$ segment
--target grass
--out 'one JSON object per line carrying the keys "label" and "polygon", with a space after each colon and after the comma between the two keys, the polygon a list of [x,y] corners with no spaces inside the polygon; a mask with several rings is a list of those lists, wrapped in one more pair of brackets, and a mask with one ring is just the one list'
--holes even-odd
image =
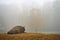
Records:
{"label": "grass", "polygon": [[16,34],[9,34],[1,33],[0,36],[0,40],[60,40],[60,35],[54,34],[48,34],[36,33],[28,33]]}

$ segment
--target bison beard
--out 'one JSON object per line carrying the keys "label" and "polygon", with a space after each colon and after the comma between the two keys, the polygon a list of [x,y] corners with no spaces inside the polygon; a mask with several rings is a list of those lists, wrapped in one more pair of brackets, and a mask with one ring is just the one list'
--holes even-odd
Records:
{"label": "bison beard", "polygon": [[10,34],[15,34],[24,33],[25,29],[24,27],[20,26],[15,26],[15,27],[11,29],[11,30],[6,33]]}

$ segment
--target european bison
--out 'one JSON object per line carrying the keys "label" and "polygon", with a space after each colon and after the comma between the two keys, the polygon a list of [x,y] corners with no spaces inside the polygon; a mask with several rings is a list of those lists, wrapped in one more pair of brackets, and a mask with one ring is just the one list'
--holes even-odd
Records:
{"label": "european bison", "polygon": [[24,27],[20,26],[16,26],[13,28],[9,31],[8,30],[8,34],[15,34],[24,33],[25,29]]}

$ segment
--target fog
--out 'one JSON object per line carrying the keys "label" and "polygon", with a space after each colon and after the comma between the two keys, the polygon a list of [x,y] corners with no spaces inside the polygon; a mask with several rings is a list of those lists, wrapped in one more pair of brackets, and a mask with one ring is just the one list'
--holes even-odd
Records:
{"label": "fog", "polygon": [[44,32],[49,32],[60,33],[60,16],[59,18],[60,14],[60,10],[59,12],[60,8],[59,4],[60,6],[60,1],[58,0],[0,0],[0,33],[7,32],[12,28],[17,25],[24,26],[26,30],[26,32],[33,32],[37,33]]}

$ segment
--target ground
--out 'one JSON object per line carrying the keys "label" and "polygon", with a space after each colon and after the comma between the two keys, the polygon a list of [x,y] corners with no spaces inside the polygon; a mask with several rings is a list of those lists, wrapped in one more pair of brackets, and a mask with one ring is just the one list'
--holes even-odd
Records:
{"label": "ground", "polygon": [[0,40],[60,40],[60,35],[54,34],[47,34],[35,33],[27,33],[15,34],[9,34],[3,33],[1,34],[0,35]]}

